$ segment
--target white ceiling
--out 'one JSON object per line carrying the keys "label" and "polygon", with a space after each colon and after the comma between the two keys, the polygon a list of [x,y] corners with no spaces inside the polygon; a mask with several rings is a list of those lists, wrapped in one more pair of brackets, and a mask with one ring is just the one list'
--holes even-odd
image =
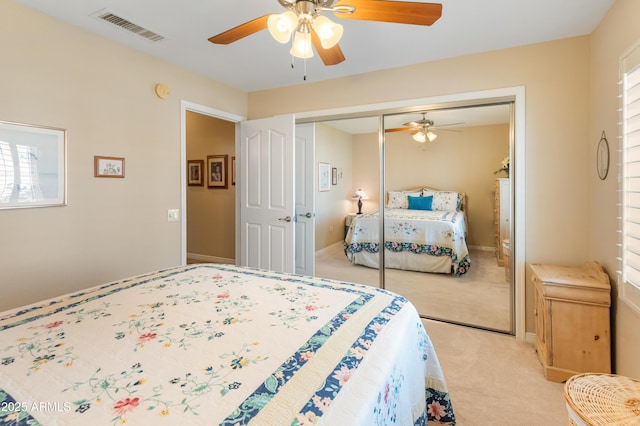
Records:
{"label": "white ceiling", "polygon": [[[298,58],[292,70],[288,46],[277,43],[265,30],[228,45],[215,45],[207,41],[209,37],[266,14],[285,11],[276,0],[176,0],[13,0],[19,3],[142,51],[201,73],[221,82],[248,92],[303,83],[304,65]],[[431,27],[334,19],[332,14],[326,15],[344,26],[344,33],[340,46],[346,57],[344,62],[330,67],[324,66],[317,56],[306,61],[307,81],[311,82],[418,63],[587,34],[591,33],[615,0],[440,0],[443,7],[442,17]],[[163,36],[164,40],[155,43],[90,16],[103,9]]]}

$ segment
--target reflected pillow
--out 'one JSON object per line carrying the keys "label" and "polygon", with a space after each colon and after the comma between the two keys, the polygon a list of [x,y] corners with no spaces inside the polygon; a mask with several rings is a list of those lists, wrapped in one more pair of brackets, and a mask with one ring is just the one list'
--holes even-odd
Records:
{"label": "reflected pillow", "polygon": [[464,194],[453,191],[440,191],[427,189],[423,189],[422,194],[424,196],[433,196],[432,210],[437,211],[459,211],[462,209],[462,205]]}
{"label": "reflected pillow", "polygon": [[414,196],[418,196],[422,195],[421,192],[417,192],[411,191],[412,192],[404,191],[389,191],[388,194],[388,199],[387,208],[396,208],[406,209],[408,205],[408,201],[407,198],[409,195]]}
{"label": "reflected pillow", "polygon": [[420,196],[417,197],[413,196],[408,196],[408,209],[419,210],[432,210],[433,196],[426,196],[428,197]]}

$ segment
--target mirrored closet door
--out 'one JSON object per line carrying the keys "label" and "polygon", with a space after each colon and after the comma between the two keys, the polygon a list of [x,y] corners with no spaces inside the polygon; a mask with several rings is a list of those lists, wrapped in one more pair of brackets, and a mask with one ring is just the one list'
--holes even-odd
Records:
{"label": "mirrored closet door", "polygon": [[[319,251],[316,257],[316,275],[383,287],[404,296],[413,303],[423,317],[513,334],[513,276],[510,257],[512,210],[510,157],[513,131],[512,103],[501,104],[448,108],[427,106],[370,117],[351,118],[317,123],[347,135],[351,148],[350,189],[343,188],[346,201],[336,203],[334,209],[341,209],[345,219],[344,243]],[[316,152],[324,150],[321,139],[316,139]],[[382,256],[383,270],[378,269]]]}

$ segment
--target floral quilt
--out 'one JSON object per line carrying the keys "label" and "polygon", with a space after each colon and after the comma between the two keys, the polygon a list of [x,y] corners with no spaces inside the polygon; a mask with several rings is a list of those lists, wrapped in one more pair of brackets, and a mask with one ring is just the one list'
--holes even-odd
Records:
{"label": "floral quilt", "polygon": [[397,425],[456,424],[452,406],[437,356],[414,307],[406,299],[385,290],[348,283],[224,265],[199,264],[153,272],[9,311],[0,314],[0,423],[4,425],[104,425],[133,424],[174,425],[178,424],[263,425]]}
{"label": "floral quilt", "polygon": [[[466,225],[464,213],[459,211],[445,211],[394,209],[385,209],[384,222],[384,246],[386,250],[396,253],[403,252],[438,257],[445,256],[451,259],[452,271],[456,276],[461,276],[469,270],[471,263],[468,248],[466,244]],[[380,249],[380,238],[379,211],[360,215],[352,222],[345,239],[345,253],[351,259],[351,254],[361,252],[378,253]]]}

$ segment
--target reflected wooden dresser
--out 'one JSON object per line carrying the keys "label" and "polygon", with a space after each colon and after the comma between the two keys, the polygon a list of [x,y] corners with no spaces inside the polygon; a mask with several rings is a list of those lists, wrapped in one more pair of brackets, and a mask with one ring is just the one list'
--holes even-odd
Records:
{"label": "reflected wooden dresser", "polygon": [[550,381],[561,382],[576,374],[587,372],[610,373],[611,369],[610,302],[610,287],[609,278],[598,262],[592,261],[577,267],[537,264],[530,265],[533,273],[532,278],[535,295],[535,314],[536,348],[540,362],[542,363],[545,377]]}
{"label": "reflected wooden dresser", "polygon": [[495,236],[496,258],[499,266],[504,266],[505,260],[503,245],[504,241],[509,239],[510,231],[509,219],[510,215],[510,183],[509,178],[497,178],[495,184],[495,207],[494,214]]}

